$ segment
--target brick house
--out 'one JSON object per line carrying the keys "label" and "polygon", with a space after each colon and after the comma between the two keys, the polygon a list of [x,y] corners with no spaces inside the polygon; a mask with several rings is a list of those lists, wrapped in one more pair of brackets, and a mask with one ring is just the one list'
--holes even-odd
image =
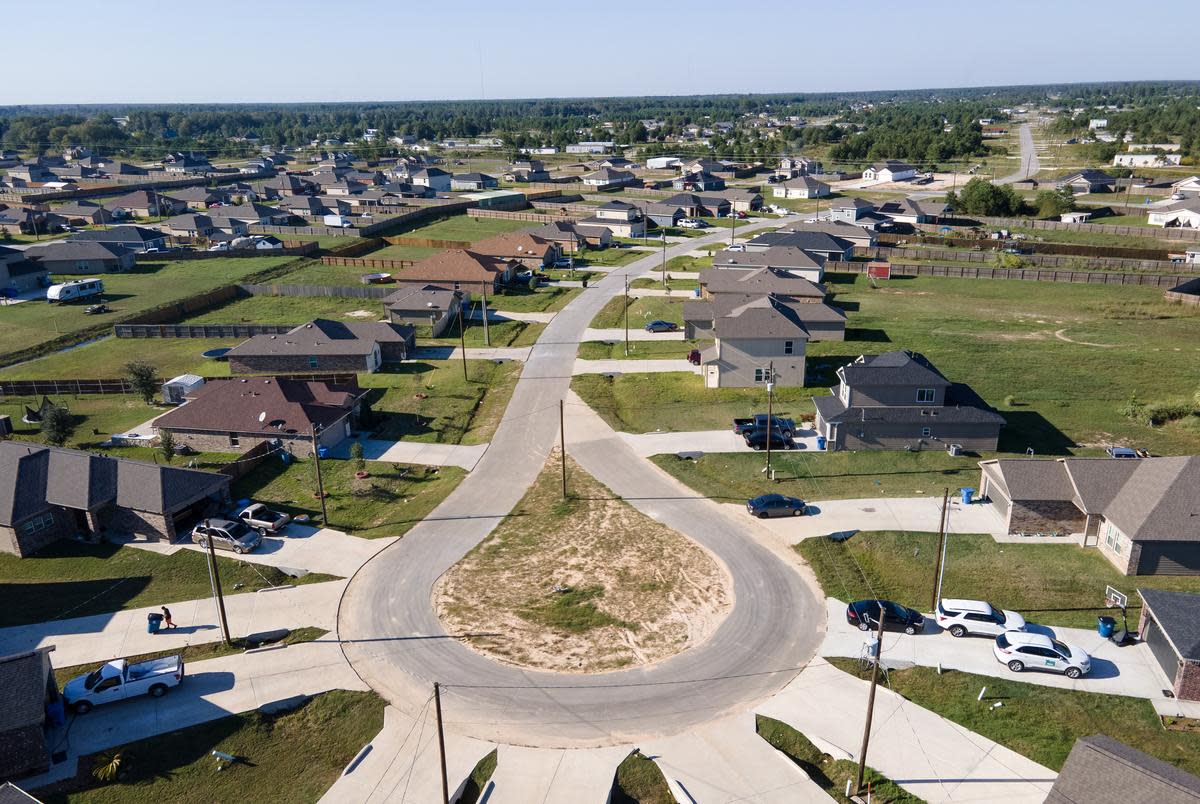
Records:
{"label": "brick house", "polygon": [[105,208],[116,214],[139,217],[150,217],[181,214],[187,209],[186,203],[175,198],[155,191],[139,190],[110,200],[104,204]]}
{"label": "brick house", "polygon": [[1200,487],[1200,455],[1138,459],[1089,458],[1040,459],[1029,458],[982,461],[980,491],[1005,522],[1008,532],[1058,532],[1082,534],[1084,546],[1094,546],[1120,571],[1127,575],[1151,574],[1200,575],[1200,501],[1195,490]]}
{"label": "brick house", "polygon": [[0,441],[0,551],[24,557],[59,539],[75,536],[102,535],[110,531],[172,541],[180,527],[187,527],[193,519],[219,511],[228,501],[229,478],[222,474],[97,455],[76,450],[43,446],[27,442]]}
{"label": "brick house", "polygon": [[39,265],[54,274],[79,274],[92,275],[102,273],[120,272],[132,269],[136,263],[134,252],[118,244],[68,240],[55,240],[31,245],[25,252],[26,259],[34,260]]}
{"label": "brick house", "polygon": [[184,404],[157,418],[153,426],[158,433],[171,432],[177,443],[204,452],[243,452],[263,442],[276,443],[294,455],[311,455],[314,427],[321,446],[334,448],[349,436],[357,419],[365,392],[354,382],[346,385],[272,377],[249,377],[207,382],[188,393]]}
{"label": "brick house", "polygon": [[230,350],[227,355],[231,374],[278,374],[324,372],[376,372],[383,364],[404,361],[414,348],[414,331],[412,327],[388,322],[342,322],[325,319],[316,320],[299,326],[282,335],[255,335]]}
{"label": "brick house", "polygon": [[402,284],[392,293],[382,300],[389,322],[414,326],[431,326],[431,337],[439,337],[456,321],[463,299],[463,294],[450,288],[430,283]]}
{"label": "brick house", "polygon": [[394,275],[396,281],[440,284],[467,291],[483,291],[486,287],[492,294],[502,285],[511,281],[520,264],[515,261],[463,249],[450,249],[419,261]]}
{"label": "brick house", "polygon": [[1137,589],[1143,601],[1138,628],[1139,636],[1150,648],[1153,655],[1172,684],[1175,697],[1181,700],[1200,701],[1200,595],[1153,589]]}
{"label": "brick house", "polygon": [[[49,654],[55,647],[47,646],[31,650],[0,657],[0,779],[18,778],[43,773],[51,767],[51,758],[46,733],[49,728],[46,708],[61,700]],[[7,801],[18,800],[13,793],[0,790],[0,799]]]}
{"label": "brick house", "polygon": [[612,234],[606,227],[581,227],[571,221],[555,221],[529,231],[531,234],[558,245],[562,254],[580,254],[586,247],[605,248],[611,244]]}
{"label": "brick house", "polygon": [[515,261],[528,268],[536,269],[553,265],[561,255],[557,244],[527,231],[518,231],[499,235],[473,243],[470,250],[481,254]]}

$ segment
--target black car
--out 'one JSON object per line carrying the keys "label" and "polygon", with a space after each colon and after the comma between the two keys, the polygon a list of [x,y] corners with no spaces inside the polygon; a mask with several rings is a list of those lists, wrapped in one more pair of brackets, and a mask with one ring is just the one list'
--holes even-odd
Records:
{"label": "black car", "polygon": [[760,518],[788,516],[801,516],[807,513],[807,506],[803,501],[797,498],[776,494],[765,494],[747,501],[747,510],[753,516]]}
{"label": "black car", "polygon": [[[768,430],[764,428],[744,433],[745,444],[755,450],[762,450],[766,448],[768,436]],[[770,431],[770,443],[771,449],[780,450],[791,450],[794,445],[790,434],[786,435],[773,427]]]}
{"label": "black car", "polygon": [[846,614],[848,623],[863,631],[871,631],[878,628],[880,608],[882,606],[884,617],[883,626],[885,630],[902,631],[907,634],[916,634],[923,630],[924,618],[919,612],[890,601],[870,600],[862,600],[848,604]]}

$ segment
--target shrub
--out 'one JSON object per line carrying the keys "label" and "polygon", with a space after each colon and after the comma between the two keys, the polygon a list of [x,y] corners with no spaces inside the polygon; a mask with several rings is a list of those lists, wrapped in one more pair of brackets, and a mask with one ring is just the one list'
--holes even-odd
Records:
{"label": "shrub", "polygon": [[66,407],[54,406],[48,409],[44,417],[41,427],[44,440],[52,446],[60,446],[64,444],[74,435],[76,427],[74,419]]}

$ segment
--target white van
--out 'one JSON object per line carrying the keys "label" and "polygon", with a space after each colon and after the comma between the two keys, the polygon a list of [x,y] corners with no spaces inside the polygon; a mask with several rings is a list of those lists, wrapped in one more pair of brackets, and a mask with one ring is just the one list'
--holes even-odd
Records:
{"label": "white van", "polygon": [[104,293],[103,281],[98,278],[73,279],[67,282],[50,286],[47,290],[47,301],[51,303],[57,302],[62,303],[100,296]]}

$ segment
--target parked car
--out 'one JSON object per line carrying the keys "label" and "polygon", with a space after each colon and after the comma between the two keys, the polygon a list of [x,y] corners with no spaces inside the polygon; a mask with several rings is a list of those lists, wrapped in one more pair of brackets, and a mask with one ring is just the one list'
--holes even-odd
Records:
{"label": "parked car", "polygon": [[769,419],[771,431],[777,431],[787,438],[791,438],[796,429],[794,420],[774,415],[769,416],[763,412],[750,417],[733,419],[733,429],[735,433],[744,435],[751,431],[767,429]]}
{"label": "parked car", "polygon": [[678,331],[679,327],[676,323],[660,320],[655,320],[647,323],[644,328],[646,332],[654,333],[671,332]]}
{"label": "parked car", "polygon": [[691,218],[683,218],[678,224],[679,228],[694,229],[708,228],[708,225],[705,221]]}
{"label": "parked car", "polygon": [[902,631],[910,635],[922,632],[924,625],[924,618],[919,612],[891,601],[883,600],[861,600],[848,604],[846,614],[847,622],[862,631],[876,630],[879,625],[879,617],[881,606],[883,611],[883,624],[884,630]]}
{"label": "parked car", "polygon": [[1014,672],[1021,672],[1027,669],[1047,670],[1065,674],[1068,678],[1077,679],[1091,671],[1090,656],[1083,650],[1040,633],[1008,631],[997,636],[993,648],[996,659]]}
{"label": "parked car", "polygon": [[256,503],[244,508],[236,517],[249,527],[255,529],[261,536],[269,532],[278,534],[291,520],[291,515],[269,509],[266,505]]}
{"label": "parked car", "polygon": [[791,450],[794,446],[792,438],[775,429],[771,429],[768,437],[768,432],[765,428],[748,431],[743,434],[745,444],[755,450],[762,450],[766,448],[769,438],[771,450]]}
{"label": "parked car", "polygon": [[211,537],[214,549],[230,550],[239,554],[250,552],[261,543],[262,535],[252,530],[240,521],[220,519],[208,519],[194,527],[192,533],[193,542],[206,548]]}
{"label": "parked car", "polygon": [[693,365],[700,365],[702,358],[700,349],[693,349],[688,352],[686,360]]}
{"label": "parked car", "polygon": [[745,244],[733,244],[729,246],[724,250],[731,252],[745,252],[746,248]]}
{"label": "parked car", "polygon": [[807,506],[803,501],[797,498],[776,494],[766,494],[754,498],[747,501],[747,509],[751,516],[762,518],[789,516],[801,516],[807,514]]}
{"label": "parked car", "polygon": [[573,258],[566,257],[560,258],[555,261],[554,266],[558,268],[569,268],[573,267]]}
{"label": "parked car", "polygon": [[113,660],[86,675],[77,677],[67,682],[63,689],[65,704],[79,714],[84,714],[98,705],[145,695],[161,698],[170,688],[180,684],[184,675],[184,664],[181,654],[132,664],[123,659]]}
{"label": "parked car", "polygon": [[984,601],[960,599],[941,599],[938,604],[935,618],[938,625],[955,637],[962,637],[971,634],[996,636],[1009,630],[1016,631],[1024,631],[1027,623],[1020,614],[1012,611],[999,609]]}

